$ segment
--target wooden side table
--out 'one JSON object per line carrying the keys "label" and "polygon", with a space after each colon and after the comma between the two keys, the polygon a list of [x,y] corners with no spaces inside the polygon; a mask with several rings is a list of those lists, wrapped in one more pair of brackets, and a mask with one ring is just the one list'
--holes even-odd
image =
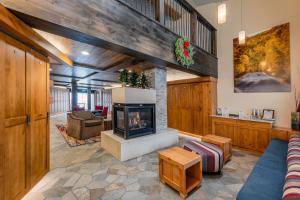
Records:
{"label": "wooden side table", "polygon": [[174,147],[169,149],[159,152],[159,173],[161,182],[166,183],[173,188],[179,192],[182,198],[186,198],[188,193],[195,188],[200,186],[202,179],[202,157],[193,152],[190,152],[179,147]]}
{"label": "wooden side table", "polygon": [[230,160],[232,155],[232,140],[230,138],[220,137],[222,136],[210,135],[204,135],[201,140],[204,142],[205,142],[219,146],[223,151],[224,157],[224,162],[226,162]]}

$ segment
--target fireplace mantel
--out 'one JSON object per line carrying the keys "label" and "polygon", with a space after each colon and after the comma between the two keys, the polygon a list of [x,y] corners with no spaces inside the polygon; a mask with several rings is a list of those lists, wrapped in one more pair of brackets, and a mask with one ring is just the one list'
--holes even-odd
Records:
{"label": "fireplace mantel", "polygon": [[112,97],[113,103],[132,104],[155,104],[156,102],[156,90],[152,89],[131,88],[129,88],[131,87],[124,87],[120,88],[116,88],[112,89]]}

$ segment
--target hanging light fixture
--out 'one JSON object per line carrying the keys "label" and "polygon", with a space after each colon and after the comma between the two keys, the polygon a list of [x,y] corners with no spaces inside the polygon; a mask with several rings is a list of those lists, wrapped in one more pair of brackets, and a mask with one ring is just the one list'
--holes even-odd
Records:
{"label": "hanging light fixture", "polygon": [[241,0],[241,28],[240,26],[241,30],[240,28],[241,31],[239,33],[239,44],[242,45],[246,43],[246,33],[243,29],[243,0]]}
{"label": "hanging light fixture", "polygon": [[218,7],[218,24],[224,24],[226,21],[227,12],[226,5],[224,2],[223,4],[221,0],[221,3]]}

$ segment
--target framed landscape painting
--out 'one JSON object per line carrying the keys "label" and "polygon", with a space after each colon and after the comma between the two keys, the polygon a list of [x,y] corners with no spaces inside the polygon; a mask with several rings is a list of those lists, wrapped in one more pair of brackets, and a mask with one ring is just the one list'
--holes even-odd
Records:
{"label": "framed landscape painting", "polygon": [[245,45],[239,45],[238,38],[233,39],[234,59],[234,89],[235,93],[273,92],[291,92],[290,57],[290,36],[289,23],[277,26],[270,29],[247,38]]}

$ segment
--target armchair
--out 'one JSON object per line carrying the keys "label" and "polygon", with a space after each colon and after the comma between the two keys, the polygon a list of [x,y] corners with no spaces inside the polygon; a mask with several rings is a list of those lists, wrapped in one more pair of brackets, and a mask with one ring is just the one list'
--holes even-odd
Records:
{"label": "armchair", "polygon": [[93,115],[91,112],[85,111],[78,111],[80,112],[76,112],[68,113],[67,118],[68,123],[67,126],[67,131],[68,135],[80,140],[89,139],[89,138],[97,136],[101,134],[101,131],[105,130],[104,129],[104,124],[103,117]]}

